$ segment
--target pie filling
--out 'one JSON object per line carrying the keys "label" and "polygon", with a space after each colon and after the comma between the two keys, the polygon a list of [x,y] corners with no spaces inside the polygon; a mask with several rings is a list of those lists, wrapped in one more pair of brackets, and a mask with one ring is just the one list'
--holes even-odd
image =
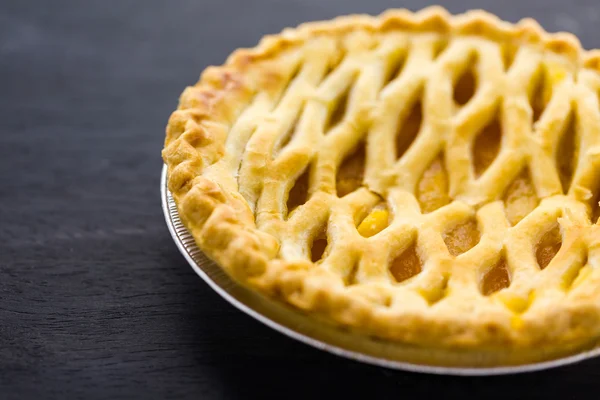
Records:
{"label": "pie filling", "polygon": [[353,153],[345,159],[339,168],[336,179],[337,197],[343,197],[361,187],[363,183],[364,176],[365,160],[366,156],[365,151],[365,144],[361,143]]}
{"label": "pie filling", "polygon": [[457,256],[464,253],[474,247],[480,240],[480,233],[477,226],[477,222],[472,219],[454,227],[449,231],[444,234],[444,240],[449,252],[453,256]]}
{"label": "pie filling", "polygon": [[444,156],[438,156],[428,167],[423,174],[418,184],[416,196],[420,204],[423,213],[428,213],[434,211],[450,202],[451,200],[448,193],[448,177],[444,163]]}
{"label": "pie filling", "polygon": [[508,271],[506,262],[503,257],[499,262],[492,267],[483,277],[481,285],[481,290],[483,295],[487,296],[502,289],[506,288],[510,285],[510,280],[509,271]]}

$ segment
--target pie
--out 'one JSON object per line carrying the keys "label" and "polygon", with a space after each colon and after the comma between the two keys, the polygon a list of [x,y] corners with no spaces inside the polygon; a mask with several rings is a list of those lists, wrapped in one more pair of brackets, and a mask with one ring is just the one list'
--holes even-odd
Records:
{"label": "pie", "polygon": [[240,284],[322,321],[386,341],[434,347],[476,349],[560,348],[588,343],[600,338],[600,197],[600,51],[584,51],[575,36],[565,33],[548,34],[529,18],[512,25],[480,10],[454,16],[435,6],[416,13],[392,9],[377,17],[356,15],[303,25],[263,39],[256,48],[235,50],[223,66],[206,68],[197,84],[186,89],[168,123],[163,158],[168,168],[168,187],[174,197],[180,217],[200,248]]}

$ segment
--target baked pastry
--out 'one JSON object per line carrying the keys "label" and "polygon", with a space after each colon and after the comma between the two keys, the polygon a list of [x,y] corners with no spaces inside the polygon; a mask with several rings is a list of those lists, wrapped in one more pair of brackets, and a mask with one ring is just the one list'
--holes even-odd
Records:
{"label": "baked pastry", "polygon": [[163,158],[168,168],[168,186],[177,204],[180,217],[201,249],[238,281],[260,293],[303,310],[317,318],[384,339],[420,345],[478,349],[537,346],[555,348],[585,343],[600,337],[600,227],[597,223],[600,186],[600,51],[584,51],[575,37],[567,33],[548,34],[529,18],[513,25],[480,10],[452,16],[438,6],[415,13],[395,9],[376,17],[357,15],[303,25],[263,39],[256,48],[235,51],[223,66],[206,68],[196,86],[186,88],[168,124]]}

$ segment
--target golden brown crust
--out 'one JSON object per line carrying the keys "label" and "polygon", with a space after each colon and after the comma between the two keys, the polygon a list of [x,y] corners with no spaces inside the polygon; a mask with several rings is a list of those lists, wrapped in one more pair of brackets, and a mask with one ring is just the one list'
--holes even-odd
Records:
{"label": "golden brown crust", "polygon": [[[598,226],[590,224],[584,204],[592,196],[591,181],[599,179],[598,161],[600,150],[595,139],[590,142],[584,155],[590,167],[580,168],[567,199],[549,177],[533,176],[547,192],[538,212],[511,229],[494,221],[499,202],[490,202],[476,211],[485,232],[480,244],[455,260],[439,258],[435,275],[418,292],[377,280],[349,286],[332,268],[316,268],[309,258],[286,256],[307,251],[301,247],[290,249],[291,241],[281,239],[286,221],[279,217],[281,197],[261,196],[261,191],[278,190],[274,183],[286,179],[277,173],[298,177],[314,158],[309,146],[317,140],[308,138],[283,155],[266,177],[266,155],[276,150],[277,142],[256,139],[247,146],[256,126],[236,124],[249,107],[268,109],[281,95],[300,61],[299,48],[308,51],[317,38],[325,38],[315,51],[329,54],[308,73],[306,86],[342,61],[345,53],[357,48],[371,48],[370,35],[433,34],[445,41],[471,36],[498,43],[508,49],[529,48],[555,58],[573,78],[599,94],[600,90],[600,51],[583,51],[576,37],[567,33],[547,34],[535,21],[527,19],[513,25],[480,10],[453,17],[437,6],[415,13],[404,10],[390,10],[378,17],[359,15],[342,17],[326,22],[307,23],[264,38],[256,48],[235,51],[223,66],[206,68],[199,82],[182,93],[178,110],[173,113],[168,123],[163,157],[168,169],[168,186],[177,203],[181,219],[202,249],[239,281],[273,297],[369,334],[392,340],[441,346],[485,347],[546,345],[556,347],[600,336],[600,238]],[[448,272],[493,253],[494,235],[507,235],[507,261],[516,261],[524,239],[536,236],[536,228],[551,216],[562,218],[563,248],[554,262],[556,268],[549,267],[533,277],[526,268],[510,271],[530,278],[516,278],[512,288],[486,298],[477,291],[460,296],[461,282],[447,281]],[[342,219],[361,207],[372,207],[379,198],[365,189],[331,204],[336,182],[323,178],[302,212],[288,216],[297,227],[303,226],[302,216],[310,215],[315,221],[298,230],[314,239],[318,225],[326,224],[331,212]],[[529,284],[519,285],[520,279],[553,282],[564,278],[586,248],[590,273],[578,287],[551,284],[544,292]],[[449,215],[474,216],[472,205],[486,204],[475,196],[481,188],[463,179],[450,180],[464,198],[446,207]],[[415,230],[400,227],[384,241],[398,248],[439,229],[445,214],[439,212],[435,218],[423,219],[418,238]],[[402,179],[401,173],[391,176],[379,176],[367,182],[374,191],[394,198],[394,203],[410,211],[414,202],[391,184]],[[358,256],[350,238],[347,247],[337,251],[337,267],[357,262]],[[377,110],[357,110],[351,123],[357,132],[376,117]],[[321,160],[315,174],[337,168],[341,160]],[[348,232],[334,225],[332,237],[343,248]],[[573,97],[590,107],[592,99],[573,85]],[[600,120],[596,112],[580,112],[585,124],[596,124]],[[243,141],[237,144],[226,141],[234,125]],[[261,177],[258,181],[239,187],[238,177]],[[349,135],[344,141],[330,143],[333,147],[361,139]],[[369,265],[365,260],[361,268],[378,268],[376,256]],[[316,94],[315,101],[328,102],[327,93]],[[432,123],[445,130],[442,116]],[[559,123],[548,117],[539,123],[549,125]],[[453,293],[439,302],[439,291]],[[513,161],[518,169],[526,161]],[[364,241],[364,246],[375,246],[373,241]],[[465,119],[464,129],[469,128],[470,119]],[[266,116],[263,129],[271,123]],[[420,218],[408,213],[405,218]],[[563,211],[573,201],[573,207]]]}

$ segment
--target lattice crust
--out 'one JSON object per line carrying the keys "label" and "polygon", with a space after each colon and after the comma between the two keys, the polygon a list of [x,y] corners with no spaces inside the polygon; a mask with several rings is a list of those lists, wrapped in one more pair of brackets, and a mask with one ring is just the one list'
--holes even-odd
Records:
{"label": "lattice crust", "polygon": [[415,343],[475,347],[546,345],[553,347],[589,340],[600,335],[600,238],[597,207],[600,177],[600,51],[583,52],[576,38],[566,33],[547,34],[531,19],[512,25],[479,10],[452,17],[436,6],[415,14],[402,10],[388,11],[379,17],[349,16],[322,23],[311,23],[265,38],[256,49],[235,51],[224,66],[207,68],[197,85],[187,88],[169,122],[163,155],[169,171],[168,182],[184,222],[201,248],[238,280],[266,294],[378,337]]}

